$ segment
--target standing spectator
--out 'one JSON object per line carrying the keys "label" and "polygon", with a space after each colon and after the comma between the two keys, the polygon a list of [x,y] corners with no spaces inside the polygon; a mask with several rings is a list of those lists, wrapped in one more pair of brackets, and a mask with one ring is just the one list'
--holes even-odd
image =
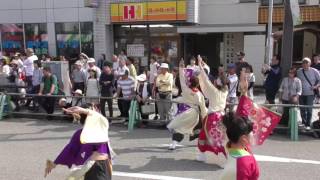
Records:
{"label": "standing spectator", "polygon": [[65,57],[66,56],[60,55],[59,58],[60,61],[67,61]]}
{"label": "standing spectator", "polygon": [[237,55],[238,61],[237,63],[236,61],[236,73],[239,79],[240,75],[240,74],[243,68],[247,68],[249,65],[249,63],[245,61],[245,53],[243,52],[239,52],[235,55]]}
{"label": "standing spectator", "polygon": [[[301,105],[305,105],[312,106],[314,102],[315,94],[316,96],[315,91],[319,88],[320,84],[320,76],[319,71],[311,67],[311,62],[310,58],[304,58],[302,61],[302,68],[299,69],[297,73],[297,77],[301,80],[302,84],[302,94],[300,98],[300,103]],[[309,129],[310,131],[310,127],[312,115],[312,108],[301,108],[301,116],[303,123],[308,131]]]}
{"label": "standing spectator", "polygon": [[177,97],[181,96],[182,91],[181,86],[179,73],[179,69],[175,68],[174,68],[172,72],[173,76],[173,81],[172,94],[173,98],[177,98]]}
{"label": "standing spectator", "polygon": [[14,61],[15,59],[18,63],[18,67],[19,69],[23,69],[23,61],[21,59],[21,54],[19,53],[15,53],[14,57]]}
{"label": "standing spectator", "polygon": [[[101,74],[99,82],[101,87],[101,96],[111,98],[109,99],[100,99],[100,103],[101,111],[102,115],[106,117],[105,106],[107,101],[108,105],[109,115],[111,117],[113,117],[113,109],[112,105],[113,99],[110,99],[113,97],[114,81],[115,79],[111,69],[109,66],[105,66],[104,65],[102,74]],[[109,121],[111,120],[109,119],[108,119]]]}
{"label": "standing spectator", "polygon": [[23,63],[24,67],[24,72],[26,77],[27,89],[28,94],[32,88],[32,79],[34,68],[34,61],[38,60],[38,58],[34,53],[33,49],[29,48],[27,50],[26,48],[26,53],[27,57],[24,61]]}
{"label": "standing spectator", "polygon": [[135,80],[136,80],[137,74],[136,69],[134,65],[134,59],[132,57],[128,57],[127,60],[127,66],[129,70],[129,76],[130,76]]}
{"label": "standing spectator", "polygon": [[99,95],[99,91],[100,87],[99,84],[99,80],[97,76],[97,72],[93,69],[89,69],[88,72],[89,75],[88,78],[86,85],[86,89],[85,94],[87,98],[86,99],[86,103],[94,106],[99,104],[99,99],[97,98]]}
{"label": "standing spectator", "polygon": [[[40,87],[39,95],[46,95],[50,96],[53,95],[57,95],[58,91],[58,83],[57,78],[53,73],[52,75],[50,67],[44,67],[43,70],[43,76],[42,81]],[[52,119],[52,116],[50,116],[54,111],[55,101],[55,97],[43,97],[42,99],[42,103],[41,103],[43,107],[49,116],[47,116],[47,119],[50,120]]]}
{"label": "standing spectator", "polygon": [[75,68],[73,69],[71,77],[72,79],[73,87],[73,91],[77,91],[75,90],[80,89],[83,93],[85,89],[85,84],[87,80],[86,73],[86,72],[82,67],[82,63],[79,61],[78,60],[75,64]]}
{"label": "standing spectator", "polygon": [[106,55],[105,54],[101,54],[99,58],[97,63],[97,67],[100,67],[98,68],[103,69],[106,62]]}
{"label": "standing spectator", "polygon": [[199,66],[196,65],[196,61],[195,57],[192,57],[190,61],[190,65],[187,66],[188,69],[193,69],[194,71],[198,71],[199,70]]}
{"label": "standing spectator", "polygon": [[[228,95],[227,102],[230,104],[236,104],[237,102],[237,93],[238,77],[236,73],[236,65],[234,64],[230,64],[227,66],[228,70],[228,76],[227,74],[228,82]],[[236,105],[230,105],[230,111],[233,111],[235,106]]]}
{"label": "standing spectator", "polygon": [[267,65],[264,66],[262,70],[262,73],[266,76],[267,76],[265,81],[264,86],[266,93],[266,100],[267,100],[269,104],[275,104],[275,98],[279,88],[279,86],[281,79],[281,71],[280,62],[277,56],[273,56],[271,66]]}
{"label": "standing spectator", "polygon": [[95,65],[95,61],[96,62],[94,58],[89,58],[88,62],[87,60],[88,68],[87,67],[89,73],[89,70],[92,70],[96,72],[96,76],[98,80],[99,79],[101,74],[101,69]]}
{"label": "standing spectator", "polygon": [[318,70],[319,72],[320,70],[320,55],[314,54],[312,60],[312,66],[310,66]]}
{"label": "standing spectator", "polygon": [[129,77],[129,72],[127,69],[125,72],[121,72],[119,75],[122,77],[118,80],[117,86],[118,85],[117,89],[117,93],[116,97],[120,97],[120,94],[122,94],[122,100],[117,102],[120,103],[121,109],[120,108],[121,113],[121,117],[129,118],[129,111],[132,98],[133,98],[135,93],[134,94],[135,83],[133,79]]}
{"label": "standing spectator", "polygon": [[10,72],[10,68],[8,64],[9,64],[8,61],[7,59],[6,61],[6,59],[2,57],[1,60],[0,69],[1,67],[1,73],[7,75],[5,76],[9,76]]}
{"label": "standing spectator", "polygon": [[[24,82],[21,79],[21,75],[23,74],[21,70],[21,69],[18,68],[18,62],[14,60],[11,63],[12,68],[11,69],[8,78],[10,83],[14,83],[16,86],[20,86],[24,83],[20,84],[20,82]],[[11,99],[14,103],[16,107],[15,110],[15,111],[19,111],[20,109],[20,102],[19,104],[20,97],[18,96],[12,96],[12,99]],[[14,89],[14,93],[20,93],[21,89],[17,87]]]}
{"label": "standing spectator", "polygon": [[[299,97],[301,96],[302,92],[302,86],[301,81],[300,79],[296,77],[296,70],[295,68],[291,68],[289,71],[288,76],[282,80],[279,91],[280,93],[280,98],[279,98],[283,105],[284,104],[298,104],[299,102]],[[288,126],[289,118],[289,107],[284,107],[284,109],[281,121],[280,123],[284,125]]]}
{"label": "standing spectator", "polygon": [[160,69],[161,73],[158,76],[156,80],[156,86],[158,89],[158,93],[157,98],[161,100],[157,103],[159,113],[160,115],[160,119],[163,120],[170,121],[171,119],[171,112],[170,114],[172,104],[171,102],[167,102],[172,100],[172,94],[173,80],[173,76],[172,74],[168,72],[169,68],[169,65],[166,63],[162,63],[160,67]]}
{"label": "standing spectator", "polygon": [[115,55],[113,55],[112,58],[112,71],[114,72],[118,70],[119,66],[119,60],[117,56]]}
{"label": "standing spectator", "polygon": [[130,74],[130,71],[126,64],[126,60],[124,59],[122,58],[124,57],[119,57],[119,65],[115,73],[115,75],[117,75],[122,76],[120,75],[125,73],[125,71],[129,71]]}
{"label": "standing spectator", "polygon": [[[32,89],[30,93],[33,94],[38,94],[40,91],[40,85],[42,81],[43,77],[42,67],[41,62],[40,60],[36,60],[35,62],[34,60],[34,69],[32,79]],[[40,98],[35,97],[33,98],[32,99],[33,103],[33,107],[32,109],[33,111],[37,111],[39,110],[39,106],[38,99]],[[31,99],[29,99],[26,104],[26,108],[27,107],[30,105]]]}
{"label": "standing spectator", "polygon": [[156,78],[158,74],[158,67],[160,66],[156,60],[156,58],[155,57],[151,57],[150,62],[150,75],[149,80],[151,88],[152,89],[153,89],[154,83]]}
{"label": "standing spectator", "polygon": [[253,69],[251,65],[249,65],[246,69],[247,80],[249,84],[248,85],[248,97],[250,97],[253,101],[254,96],[253,91],[254,91],[253,89],[255,81],[255,76],[253,72]]}

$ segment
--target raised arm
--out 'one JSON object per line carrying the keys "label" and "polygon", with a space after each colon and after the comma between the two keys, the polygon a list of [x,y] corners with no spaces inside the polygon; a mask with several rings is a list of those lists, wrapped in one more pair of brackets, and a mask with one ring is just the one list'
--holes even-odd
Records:
{"label": "raised arm", "polygon": [[211,93],[214,93],[218,91],[218,90],[210,81],[207,75],[204,70],[202,63],[202,59],[199,55],[198,58],[198,60],[200,72],[199,77],[199,82],[201,89],[203,93],[206,97],[209,97]]}

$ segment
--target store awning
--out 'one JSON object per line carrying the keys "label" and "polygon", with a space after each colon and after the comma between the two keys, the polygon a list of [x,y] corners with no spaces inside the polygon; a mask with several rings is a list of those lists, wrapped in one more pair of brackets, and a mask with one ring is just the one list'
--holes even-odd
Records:
{"label": "store awning", "polygon": [[[296,32],[305,31],[313,33],[319,36],[320,32],[320,30],[316,28],[308,27],[302,27],[298,28],[294,28],[294,30],[292,31]],[[281,30],[282,31],[277,31],[273,33],[273,37],[276,39],[281,39],[283,35],[283,31]]]}
{"label": "store awning", "polygon": [[266,26],[264,25],[217,25],[213,26],[207,25],[197,25],[195,26],[178,26],[178,33],[211,33],[238,32],[266,32]]}

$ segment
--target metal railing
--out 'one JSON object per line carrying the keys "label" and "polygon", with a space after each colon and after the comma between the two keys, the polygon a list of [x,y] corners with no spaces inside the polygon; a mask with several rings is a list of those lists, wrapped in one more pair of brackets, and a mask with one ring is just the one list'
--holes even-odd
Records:
{"label": "metal railing", "polygon": [[[288,127],[282,127],[289,130],[291,140],[296,141],[298,141],[299,132],[298,119],[298,109],[301,108],[307,108],[320,109],[320,105],[313,105],[313,106],[293,104],[257,104],[257,105],[266,107],[270,108],[271,107],[280,107],[284,108],[285,107],[289,108],[289,123]],[[100,99],[121,99],[128,100],[127,98],[115,97],[93,96],[75,96],[69,95],[71,96],[65,95],[46,95],[30,94],[12,93],[2,92],[2,94],[9,96],[33,97],[44,97],[67,98],[82,98],[87,99],[85,98]],[[129,117],[128,130],[132,132],[134,125],[134,123],[137,119],[146,121],[145,120],[147,119],[141,119],[138,110],[137,106],[137,102],[133,103],[135,100],[136,102],[135,98],[133,98],[131,104],[129,112]],[[154,99],[147,99],[146,102],[151,103],[155,103],[160,101],[163,102],[167,102],[179,104],[180,103],[184,103],[184,102],[172,100]],[[51,116],[70,117],[67,115],[51,114],[41,113],[30,113],[30,114],[34,115],[45,116]],[[198,106],[195,104],[187,104],[191,107],[189,108],[194,108]],[[19,115],[24,114],[28,114],[28,113],[10,112],[13,114],[17,114]],[[239,104],[237,104],[227,104],[227,106],[235,106]],[[110,118],[113,119],[117,119],[115,118]]]}

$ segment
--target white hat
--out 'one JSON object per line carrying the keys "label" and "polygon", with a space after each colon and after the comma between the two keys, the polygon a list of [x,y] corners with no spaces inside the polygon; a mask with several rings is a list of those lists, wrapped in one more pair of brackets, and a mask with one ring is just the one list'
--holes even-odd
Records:
{"label": "white hat", "polygon": [[143,82],[144,80],[145,82],[147,78],[145,74],[140,74],[142,75],[137,76],[137,80]]}
{"label": "white hat", "polygon": [[160,68],[164,68],[169,69],[169,65],[166,63],[162,63],[160,67]]}
{"label": "white hat", "polygon": [[96,62],[94,58],[88,58],[90,59],[86,62],[89,63],[95,63]]}
{"label": "white hat", "polygon": [[83,65],[81,61],[79,60],[75,62],[75,65],[81,65],[82,66]]}
{"label": "white hat", "polygon": [[82,92],[82,90],[78,89],[73,93],[76,94],[83,95]]}
{"label": "white hat", "polygon": [[305,57],[302,61],[302,62],[307,61],[310,65],[311,63],[311,59],[307,57]]}

